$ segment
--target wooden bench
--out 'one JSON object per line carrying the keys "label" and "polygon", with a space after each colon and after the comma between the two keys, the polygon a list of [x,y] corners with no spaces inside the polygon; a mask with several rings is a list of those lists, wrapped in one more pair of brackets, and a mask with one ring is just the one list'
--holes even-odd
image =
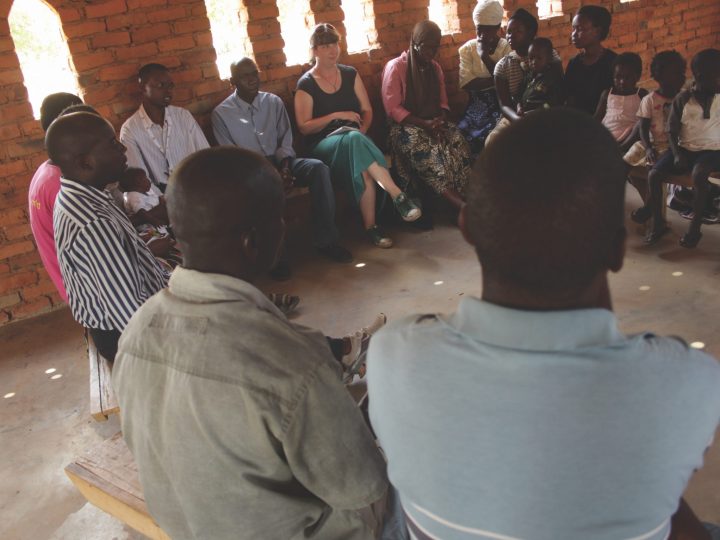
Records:
{"label": "wooden bench", "polygon": [[112,364],[99,353],[91,337],[86,332],[86,341],[89,363],[90,385],[90,414],[97,421],[106,421],[110,415],[119,413],[119,406],[112,387],[111,380]]}
{"label": "wooden bench", "polygon": [[[669,176],[667,181],[663,185],[663,216],[666,216],[667,205],[665,203],[667,196],[667,184],[673,184],[685,187],[693,188],[694,186],[691,176],[688,174],[683,175],[673,175]],[[636,187],[644,185],[647,186],[649,168],[642,166],[632,167],[628,175],[632,182]],[[711,183],[720,184],[720,171],[711,173],[709,180]],[[646,197],[642,197],[644,203]]]}
{"label": "wooden bench", "polygon": [[65,473],[88,501],[140,533],[154,540],[169,540],[169,536],[161,529],[148,512],[138,475],[137,467],[131,454],[120,433],[117,434],[95,447],[66,467]]}

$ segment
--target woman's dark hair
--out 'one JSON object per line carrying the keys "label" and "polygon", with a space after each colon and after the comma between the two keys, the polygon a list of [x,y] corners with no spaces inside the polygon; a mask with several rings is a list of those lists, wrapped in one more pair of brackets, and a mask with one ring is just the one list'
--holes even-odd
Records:
{"label": "woman's dark hair", "polygon": [[691,69],[695,78],[697,79],[699,74],[715,69],[720,71],[720,50],[712,48],[708,48],[699,52],[692,58],[691,65]]}
{"label": "woman's dark hair", "polygon": [[651,61],[650,70],[652,78],[657,81],[661,78],[664,70],[673,65],[678,65],[684,73],[687,66],[685,59],[681,54],[674,50],[666,50],[655,55]]}
{"label": "woman's dark hair", "polygon": [[538,22],[536,18],[529,12],[522,8],[518,8],[512,15],[509,20],[514,20],[522,23],[530,34],[534,37],[537,33],[538,29]]}
{"label": "woman's dark hair", "polygon": [[601,31],[600,36],[600,40],[606,39],[609,34],[612,18],[610,12],[604,7],[593,5],[585,5],[580,8],[577,13],[577,16],[583,16],[590,20],[590,21],[594,27],[600,28]]}
{"label": "woman's dark hair", "polygon": [[617,66],[623,66],[633,70],[637,74],[638,78],[642,76],[642,59],[638,54],[630,52],[625,52],[618,55],[612,62],[612,70],[614,71]]}

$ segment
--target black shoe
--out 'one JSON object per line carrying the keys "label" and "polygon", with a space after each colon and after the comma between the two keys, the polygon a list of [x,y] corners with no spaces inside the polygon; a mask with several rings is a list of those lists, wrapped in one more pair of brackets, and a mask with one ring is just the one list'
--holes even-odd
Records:
{"label": "black shoe", "polygon": [[279,261],[268,273],[271,278],[276,281],[285,281],[291,279],[291,269],[289,263],[286,261]]}
{"label": "black shoe", "polygon": [[434,229],[434,221],[432,216],[430,213],[424,212],[422,216],[418,219],[413,222],[409,222],[411,226],[420,230],[426,231]]}
{"label": "black shoe", "polygon": [[643,206],[631,212],[631,217],[632,221],[639,224],[643,224],[649,220],[652,216],[652,209],[647,206]]}
{"label": "black shoe", "polygon": [[695,248],[698,244],[702,237],[702,233],[698,232],[692,233],[693,232],[688,232],[680,239],[679,243],[682,247],[686,248],[691,249]]}
{"label": "black shoe", "polygon": [[330,244],[330,245],[317,248],[318,253],[329,259],[339,263],[349,263],[353,261],[353,255],[345,248],[337,244]]}

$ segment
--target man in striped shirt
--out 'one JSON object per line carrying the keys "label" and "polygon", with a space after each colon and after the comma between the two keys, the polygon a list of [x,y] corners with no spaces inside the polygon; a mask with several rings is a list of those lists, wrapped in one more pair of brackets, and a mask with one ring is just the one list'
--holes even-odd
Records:
{"label": "man in striped shirt", "polygon": [[182,108],[170,105],[175,85],[167,68],[161,64],[152,63],[144,66],[139,70],[138,79],[142,95],[142,102],[139,108],[122,126],[120,132],[120,139],[127,149],[127,158],[130,166],[140,168],[146,171],[150,180],[164,193],[170,175],[176,166],[187,156],[199,150],[210,147],[200,127],[190,112]]}
{"label": "man in striped shirt", "polygon": [[157,262],[124,213],[113,203],[112,196],[104,190],[105,186],[119,177],[127,167],[125,148],[118,140],[112,126],[104,119],[94,114],[81,112],[61,117],[50,126],[46,136],[46,146],[51,160],[60,167],[62,174],[60,189],[54,209],[54,228],[58,259],[73,316],[81,324],[88,329],[100,353],[109,360],[114,359],[120,334],[134,313],[146,299],[165,287],[169,276]]}

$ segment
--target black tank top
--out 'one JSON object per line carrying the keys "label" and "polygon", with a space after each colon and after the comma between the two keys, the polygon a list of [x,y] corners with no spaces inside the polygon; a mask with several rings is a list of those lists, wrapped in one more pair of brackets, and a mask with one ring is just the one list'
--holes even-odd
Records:
{"label": "black tank top", "polygon": [[[312,118],[316,118],[340,111],[348,111],[361,112],[360,103],[355,92],[354,87],[357,71],[353,67],[337,64],[341,77],[341,86],[335,93],[327,93],[321,89],[310,72],[306,72],[298,81],[297,88],[309,94],[313,100]],[[309,146],[313,147],[328,134],[340,127],[344,123],[333,121],[320,132],[306,137]]]}

